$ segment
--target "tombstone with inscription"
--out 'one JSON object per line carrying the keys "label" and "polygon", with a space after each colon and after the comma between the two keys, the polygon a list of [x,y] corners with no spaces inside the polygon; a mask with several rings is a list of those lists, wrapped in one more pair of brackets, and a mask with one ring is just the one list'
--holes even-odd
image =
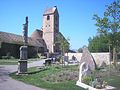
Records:
{"label": "tombstone with inscription", "polygon": [[18,62],[18,74],[23,74],[27,73],[27,50],[28,46],[27,48],[28,38],[28,17],[26,17],[26,22],[27,23],[23,24],[23,41],[24,45],[20,47],[20,60]]}

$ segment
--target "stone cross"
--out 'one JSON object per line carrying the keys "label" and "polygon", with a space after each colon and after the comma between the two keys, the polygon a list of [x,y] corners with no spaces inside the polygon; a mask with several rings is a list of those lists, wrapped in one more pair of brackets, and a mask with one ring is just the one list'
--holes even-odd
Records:
{"label": "stone cross", "polygon": [[26,22],[27,23],[23,24],[23,38],[24,46],[26,46],[28,42],[28,17],[26,17]]}
{"label": "stone cross", "polygon": [[28,54],[27,51],[28,46],[27,48],[28,42],[28,17],[26,17],[26,22],[27,23],[23,24],[23,41],[24,45],[20,47],[20,60],[18,62],[18,74],[26,74],[27,72],[27,62],[28,56],[26,55]]}

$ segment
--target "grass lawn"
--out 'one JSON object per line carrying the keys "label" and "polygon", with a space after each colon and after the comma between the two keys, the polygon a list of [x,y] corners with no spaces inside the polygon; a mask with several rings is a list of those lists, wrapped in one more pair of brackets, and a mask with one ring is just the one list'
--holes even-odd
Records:
{"label": "grass lawn", "polygon": [[117,90],[120,90],[120,75],[118,76],[119,75],[115,76],[110,76],[110,79],[106,80],[109,84],[109,85],[113,86],[117,88]]}
{"label": "grass lawn", "polygon": [[[18,60],[20,59],[0,59],[0,65],[17,65],[18,64]],[[37,59],[28,59],[28,63],[39,60]]]}
{"label": "grass lawn", "polygon": [[0,59],[0,65],[17,65],[18,63],[18,59]]}
{"label": "grass lawn", "polygon": [[56,67],[52,66],[53,67],[48,67],[47,69],[41,70],[37,68],[33,67],[35,68],[30,68],[28,72],[30,73],[28,75],[20,76],[16,76],[14,73],[12,74],[11,75],[12,78],[22,81],[26,83],[34,85],[38,87],[45,88],[48,90],[85,90],[75,85],[76,84],[76,80],[72,80],[65,78],[67,77],[61,77],[63,76],[59,77],[65,79],[63,80],[61,79],[61,81],[59,81],[60,79],[58,79],[58,76],[60,76],[61,72],[63,75],[64,71],[69,71],[73,72],[71,71],[77,71],[75,70],[76,66],[72,66],[72,68],[68,66],[68,67],[63,68],[60,66]]}
{"label": "grass lawn", "polygon": [[[28,73],[29,73],[28,75],[16,76],[14,73],[12,74],[11,75],[12,78],[22,81],[26,83],[34,85],[38,87],[44,88],[48,90],[86,90],[84,89],[83,89],[75,85],[75,84],[78,79],[78,73],[75,72],[79,72],[78,68],[80,67],[76,66],[67,66],[62,68],[61,66],[50,66],[52,67],[48,67],[45,69],[40,70],[40,69],[36,67],[28,69]],[[117,89],[118,90],[120,89],[120,76],[118,75],[115,76],[113,75],[109,77],[111,79],[108,79],[108,76],[106,76],[104,77],[108,83],[108,85],[110,85],[116,87]]]}

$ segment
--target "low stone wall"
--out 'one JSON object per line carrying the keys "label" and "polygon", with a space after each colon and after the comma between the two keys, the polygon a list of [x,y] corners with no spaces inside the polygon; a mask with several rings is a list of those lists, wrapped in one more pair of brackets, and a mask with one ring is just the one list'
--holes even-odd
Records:
{"label": "low stone wall", "polygon": [[[98,66],[102,66],[100,65],[104,63],[103,62],[107,64],[105,65],[109,65],[110,57],[110,56],[109,52],[106,53],[102,52],[100,53],[91,53],[91,54],[93,57],[95,61]],[[71,60],[73,56],[79,61],[81,60],[82,54],[83,53],[66,53],[65,56],[68,56],[69,60]]]}

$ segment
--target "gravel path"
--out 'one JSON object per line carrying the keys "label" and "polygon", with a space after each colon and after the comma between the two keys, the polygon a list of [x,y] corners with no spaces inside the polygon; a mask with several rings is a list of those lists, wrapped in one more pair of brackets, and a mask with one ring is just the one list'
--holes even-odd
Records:
{"label": "gravel path", "polygon": [[[0,90],[45,90],[45,89],[40,88],[30,85],[24,83],[20,81],[15,80],[10,77],[9,78],[9,74],[14,72],[17,71],[18,66],[16,65],[0,65]],[[41,66],[43,65],[44,61],[45,60],[40,60],[42,61],[36,61],[32,63],[30,63],[29,62],[28,67]]]}

